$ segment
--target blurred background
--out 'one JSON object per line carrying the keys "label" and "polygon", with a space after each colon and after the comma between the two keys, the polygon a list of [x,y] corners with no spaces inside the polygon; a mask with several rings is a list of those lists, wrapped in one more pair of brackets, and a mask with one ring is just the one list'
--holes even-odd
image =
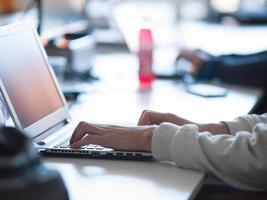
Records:
{"label": "blurred background", "polygon": [[[99,70],[93,66],[98,53],[105,53],[127,51],[136,55],[138,49],[138,34],[143,21],[149,21],[153,32],[155,49],[154,54],[155,63],[154,70],[158,75],[171,75],[175,74],[174,62],[180,48],[200,48],[216,55],[232,53],[252,53],[266,49],[267,45],[267,0],[261,0],[147,0],[43,0],[0,0],[0,25],[8,24],[13,22],[29,20],[39,29],[42,40],[51,59],[52,66],[66,66],[62,73],[62,67],[55,67],[59,74],[66,73],[66,77],[76,77],[84,79],[93,78],[92,71]],[[110,71],[106,67],[104,71]]]}

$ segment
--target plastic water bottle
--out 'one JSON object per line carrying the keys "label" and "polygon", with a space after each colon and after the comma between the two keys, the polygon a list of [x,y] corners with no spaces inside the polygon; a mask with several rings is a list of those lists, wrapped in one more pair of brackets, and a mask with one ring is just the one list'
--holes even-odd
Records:
{"label": "plastic water bottle", "polygon": [[139,85],[141,90],[145,90],[150,88],[154,78],[153,69],[153,52],[154,44],[152,32],[150,27],[148,23],[144,23],[139,32],[139,48],[138,52],[139,64]]}

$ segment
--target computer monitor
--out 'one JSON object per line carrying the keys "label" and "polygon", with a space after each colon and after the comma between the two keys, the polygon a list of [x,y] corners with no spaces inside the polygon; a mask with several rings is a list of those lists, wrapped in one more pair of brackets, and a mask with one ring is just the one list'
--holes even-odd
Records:
{"label": "computer monitor", "polygon": [[77,32],[88,27],[88,19],[87,15],[86,6],[88,0],[56,0],[58,1],[50,0],[40,0],[42,5],[41,20],[42,18],[41,27],[41,35],[46,38],[50,38],[70,32]]}

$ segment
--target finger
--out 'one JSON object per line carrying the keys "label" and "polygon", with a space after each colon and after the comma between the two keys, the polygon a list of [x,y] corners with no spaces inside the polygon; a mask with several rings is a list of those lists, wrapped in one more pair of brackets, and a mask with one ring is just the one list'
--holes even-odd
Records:
{"label": "finger", "polygon": [[76,149],[81,147],[82,146],[86,145],[91,144],[91,143],[88,138],[89,138],[89,135],[86,135],[86,136],[82,138],[82,139],[77,141],[70,145],[70,147]]}
{"label": "finger", "polygon": [[80,135],[81,133],[80,129],[84,126],[85,122],[80,122],[74,130],[70,140],[70,144],[71,144],[77,140],[79,140],[77,139],[83,137]]}
{"label": "finger", "polygon": [[145,125],[149,120],[149,114],[150,112],[146,110],[144,110],[141,115],[138,121],[137,125]]}
{"label": "finger", "polygon": [[140,119],[138,125],[152,125],[157,124],[157,125],[166,120],[165,118],[165,114],[157,112],[153,112],[149,111],[151,112],[146,112]]}
{"label": "finger", "polygon": [[175,62],[177,62],[181,59],[190,60],[191,54],[194,52],[192,50],[186,49],[181,49],[175,60]]}
{"label": "finger", "polygon": [[150,118],[146,116],[147,117],[145,117],[139,120],[141,121],[138,122],[138,126],[142,126],[154,124],[153,123],[150,119]]}
{"label": "finger", "polygon": [[81,139],[77,141],[72,144],[71,143],[71,148],[80,148],[80,147],[85,145],[94,144],[104,146],[103,144],[103,140],[104,138],[100,136],[94,135],[88,135],[90,134],[87,135]]}
{"label": "finger", "polygon": [[70,141],[70,145],[71,144],[79,140],[85,136],[85,135],[89,133],[94,135],[98,135],[103,133],[104,132],[103,128],[95,124],[92,124],[84,122],[80,122],[79,124],[74,131],[74,132]]}
{"label": "finger", "polygon": [[146,116],[141,118],[140,118],[137,124],[139,126],[146,125],[149,121]]}

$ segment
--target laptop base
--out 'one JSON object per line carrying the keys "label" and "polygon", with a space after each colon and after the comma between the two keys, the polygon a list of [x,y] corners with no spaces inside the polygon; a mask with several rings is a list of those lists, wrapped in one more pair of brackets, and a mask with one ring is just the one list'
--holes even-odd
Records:
{"label": "laptop base", "polygon": [[83,158],[102,159],[122,160],[132,160],[141,161],[150,160],[154,160],[154,159],[150,153],[138,152],[126,152],[112,151],[108,152],[98,151],[86,151],[78,149],[70,149],[62,150],[57,152],[57,149],[48,149],[50,150],[39,151],[40,155],[50,157],[59,157],[78,158]]}

